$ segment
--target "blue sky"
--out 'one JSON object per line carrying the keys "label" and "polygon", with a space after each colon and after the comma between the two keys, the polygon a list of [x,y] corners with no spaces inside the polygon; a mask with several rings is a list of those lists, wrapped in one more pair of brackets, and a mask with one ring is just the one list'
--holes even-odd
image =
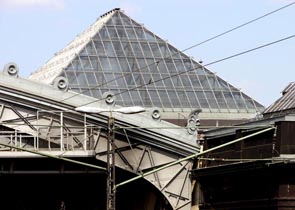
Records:
{"label": "blue sky", "polygon": [[[68,43],[97,19],[102,14],[114,8],[121,8],[131,17],[162,38],[168,41],[177,48],[182,50],[209,38],[292,2],[291,0],[188,0],[179,1],[173,0],[168,1],[118,0],[85,0],[81,1],[59,0],[0,0],[0,69],[7,63],[13,61],[19,65],[21,77],[27,77]],[[207,67],[212,71],[265,106],[269,106],[273,102],[280,97],[281,91],[288,84],[295,80],[295,38]],[[270,16],[207,43],[187,51],[186,54],[198,60],[202,60],[204,64],[283,38],[295,34],[294,26],[295,14],[295,4]]]}

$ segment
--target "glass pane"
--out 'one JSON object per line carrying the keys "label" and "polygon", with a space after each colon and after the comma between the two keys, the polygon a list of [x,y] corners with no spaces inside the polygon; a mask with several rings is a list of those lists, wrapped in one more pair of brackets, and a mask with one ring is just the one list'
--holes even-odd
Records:
{"label": "glass pane", "polygon": [[113,43],[112,41],[115,52],[118,57],[120,57],[124,56],[124,52],[122,48],[121,43],[118,41],[113,41]]}
{"label": "glass pane", "polygon": [[170,75],[166,74],[161,74],[162,76],[163,81],[167,89],[169,88],[170,89],[174,88],[173,87],[173,85]]}
{"label": "glass pane", "polygon": [[80,53],[79,55],[82,56],[87,56],[88,54],[86,48],[84,48]]}
{"label": "glass pane", "polygon": [[222,90],[229,90],[229,87],[227,83],[223,80],[219,78],[217,78],[219,84]]}
{"label": "glass pane", "polygon": [[131,90],[133,91],[129,91],[132,99],[135,105],[143,106],[143,104],[141,100],[141,98],[137,90]]}
{"label": "glass pane", "polygon": [[106,81],[103,74],[101,73],[96,72],[95,74],[97,82],[99,83],[97,84],[101,86],[99,87],[105,87],[106,83],[105,85]]}
{"label": "glass pane", "polygon": [[111,71],[112,69],[108,60],[108,58],[100,58],[101,66],[102,64],[103,71]]}
{"label": "glass pane", "polygon": [[143,102],[145,105],[146,106],[152,106],[151,100],[149,95],[147,91],[145,90],[141,90],[139,91]]}
{"label": "glass pane", "polygon": [[186,97],[186,92],[184,91],[180,91],[178,90],[177,92],[179,99],[181,102],[183,108],[190,108],[190,104],[187,95]]}
{"label": "glass pane", "polygon": [[126,56],[129,57],[134,57],[131,46],[130,45],[128,42],[122,42],[122,44],[123,50]]}
{"label": "glass pane", "polygon": [[130,87],[131,85],[131,87],[135,86],[135,81],[133,75],[129,73],[128,73],[124,75],[124,77],[127,83],[128,87]]}
{"label": "glass pane", "polygon": [[188,98],[193,109],[194,108],[200,108],[200,106],[196,96],[193,91],[187,91],[186,93],[188,96]]}
{"label": "glass pane", "polygon": [[237,109],[237,107],[233,98],[232,94],[229,92],[225,92],[222,94],[224,94],[226,101],[230,109]]}
{"label": "glass pane", "polygon": [[119,18],[119,13],[115,13],[112,18],[112,24],[115,25],[122,25],[122,22],[120,16]]}
{"label": "glass pane", "polygon": [[115,74],[116,81],[118,86],[121,88],[128,88],[126,84],[125,79],[122,75],[123,74],[117,74],[119,73]]}
{"label": "glass pane", "polygon": [[138,39],[141,40],[146,40],[145,34],[141,27],[139,28],[135,28],[135,31]]}
{"label": "glass pane", "polygon": [[157,60],[159,61],[157,67],[158,65],[158,72],[162,73],[166,73],[170,72],[168,71],[164,62],[164,60]]}
{"label": "glass pane", "polygon": [[172,107],[172,106],[169,99],[167,92],[164,90],[158,90],[158,92],[160,96],[160,98],[162,102],[163,106],[168,108]]}
{"label": "glass pane", "polygon": [[165,61],[169,72],[177,73],[175,72],[177,72],[176,67],[174,64],[173,60],[171,59],[167,59],[166,57]]}
{"label": "glass pane", "polygon": [[137,61],[141,72],[142,71],[147,72],[148,70],[147,63],[146,65],[145,59],[142,59],[138,58]]}
{"label": "glass pane", "polygon": [[164,87],[164,84],[162,80],[162,76],[159,74],[155,73],[151,76],[153,76],[153,79],[155,86],[160,87]]}
{"label": "glass pane", "polygon": [[150,41],[156,41],[156,40],[154,36],[151,32],[147,31],[145,31],[145,35],[147,40]]}
{"label": "glass pane", "polygon": [[129,39],[133,39],[134,40],[135,39],[136,41],[136,36],[134,31],[133,28],[126,28],[126,32]]}
{"label": "glass pane", "polygon": [[105,26],[103,26],[103,28],[99,30],[99,34],[101,39],[108,39],[109,37],[108,33]]}
{"label": "glass pane", "polygon": [[150,82],[154,81],[152,79],[152,75],[150,74],[143,73],[142,75],[144,80],[144,84],[153,84]]}
{"label": "glass pane", "polygon": [[105,50],[101,41],[94,41],[94,46],[98,55],[100,56],[101,55],[106,55],[106,54]]}
{"label": "glass pane", "polygon": [[144,57],[144,55],[143,54],[140,46],[139,43],[132,43],[131,46],[132,44],[133,51],[136,57]]}
{"label": "glass pane", "polygon": [[147,61],[148,68],[151,73],[156,72],[158,73],[158,67],[157,67],[158,65],[157,61],[156,63],[154,59],[145,59],[146,63]]}
{"label": "glass pane", "polygon": [[90,62],[93,68],[93,70],[98,71],[102,71],[101,68],[100,64],[97,57],[90,57]]}
{"label": "glass pane", "polygon": [[118,58],[119,62],[121,66],[121,71],[124,72],[130,72],[130,69],[127,61],[126,58]]}
{"label": "glass pane", "polygon": [[121,16],[122,24],[126,26],[130,26],[131,24],[130,18],[125,15],[121,13]]}
{"label": "glass pane", "polygon": [[208,102],[207,103],[207,98],[205,96],[203,92],[198,91],[196,92],[195,92],[202,108],[210,108]]}
{"label": "glass pane", "polygon": [[106,53],[107,56],[111,56],[111,57],[115,56],[115,53],[111,42],[107,41],[105,41],[103,42]]}
{"label": "glass pane", "polygon": [[141,43],[141,46],[143,51],[146,58],[153,58],[152,52],[151,51],[147,43]]}
{"label": "glass pane", "polygon": [[97,85],[97,80],[96,82],[95,76],[93,72],[89,72],[85,73],[86,75],[86,77],[88,81],[89,85]]}
{"label": "glass pane", "polygon": [[117,87],[116,81],[115,80],[115,76],[111,73],[107,73],[105,74],[106,82],[108,87]]}
{"label": "glass pane", "polygon": [[76,72],[66,71],[65,70],[66,77],[68,80],[70,85],[77,85],[78,83],[75,73]]}
{"label": "glass pane", "polygon": [[173,103],[174,108],[175,107],[178,106],[178,108],[181,104],[179,100],[175,91],[169,90],[167,91],[170,99]]}
{"label": "glass pane", "polygon": [[81,88],[83,95],[93,96],[92,95],[92,94],[90,90],[86,88]]}
{"label": "glass pane", "polygon": [[170,52],[168,48],[166,43],[159,43],[160,50],[162,54],[163,57],[166,58],[170,57]]}
{"label": "glass pane", "polygon": [[80,57],[81,62],[84,70],[92,70],[93,69],[91,64],[88,58],[89,57]]}
{"label": "glass pane", "polygon": [[183,59],[184,67],[185,65],[185,70],[183,71],[192,71],[193,70],[193,66],[190,59]]}
{"label": "glass pane", "polygon": [[157,44],[155,43],[150,43],[150,47],[154,56],[154,57],[158,58],[162,58],[162,56],[159,48]]}
{"label": "glass pane", "polygon": [[149,90],[150,95],[152,99],[153,106],[162,107],[162,105],[159,97],[156,90]]}
{"label": "glass pane", "polygon": [[117,25],[116,29],[117,29],[118,38],[121,39],[127,39],[127,35],[125,31],[124,27],[118,27]]}
{"label": "glass pane", "polygon": [[78,82],[81,88],[89,86],[88,85],[87,80],[85,76],[85,73],[77,73],[79,72],[76,73]]}
{"label": "glass pane", "polygon": [[220,108],[225,109],[227,109],[227,105],[223,96],[223,93],[220,91],[214,91],[214,94],[218,103]]}
{"label": "glass pane", "polygon": [[114,27],[108,27],[109,38],[110,37],[112,39],[118,39],[118,36],[116,31]]}
{"label": "glass pane", "polygon": [[217,110],[218,106],[214,95],[211,91],[205,91],[205,94],[209,103],[211,108],[216,108]]}
{"label": "glass pane", "polygon": [[121,72],[121,68],[119,64],[117,59],[115,58],[109,58],[109,59],[112,69],[113,72]]}
{"label": "glass pane", "polygon": [[197,76],[195,75],[190,75],[189,77],[194,88],[197,89],[202,89],[202,87]]}
{"label": "glass pane", "polygon": [[213,90],[219,90],[220,89],[219,86],[218,82],[215,77],[215,75],[208,75],[207,77],[211,87]]}
{"label": "glass pane", "polygon": [[[247,108],[242,97],[241,98],[241,93],[239,92],[232,92],[233,95],[237,105],[238,105],[238,107],[242,109],[246,109]],[[249,103],[246,104],[252,106],[252,107],[249,108],[253,108],[253,105],[253,104]]]}
{"label": "glass pane", "polygon": [[171,53],[172,56],[173,54],[173,58],[179,58],[180,59],[181,58],[179,54],[179,51],[177,49],[170,45],[168,45],[168,47]]}
{"label": "glass pane", "polygon": [[135,82],[136,86],[140,86],[144,84],[145,84],[145,83],[141,74],[139,73],[134,73],[133,75]]}
{"label": "glass pane", "polygon": [[204,70],[204,68],[200,66],[200,65],[195,62],[193,62],[192,67],[194,70],[190,72],[195,73],[198,75],[203,75],[207,74]]}
{"label": "glass pane", "polygon": [[71,62],[66,68],[65,70],[67,71],[70,70],[68,71],[74,70],[74,68]]}
{"label": "glass pane", "polygon": [[174,60],[176,66],[177,72],[182,72],[186,71],[184,66],[182,62],[182,60],[181,60],[175,59],[177,60]]}
{"label": "glass pane", "polygon": [[201,75],[200,74],[199,79],[204,90],[210,90],[211,89],[208,81],[206,76]]}
{"label": "glass pane", "polygon": [[120,94],[123,99],[124,105],[127,106],[133,106],[132,100],[130,96],[129,91],[127,91],[124,89],[120,89],[121,94]]}
{"label": "glass pane", "polygon": [[175,87],[179,88],[183,88],[183,86],[181,82],[180,76],[175,76],[171,78],[173,83]]}
{"label": "glass pane", "polygon": [[75,71],[79,70],[82,70],[82,66],[80,61],[78,57],[76,57],[72,62],[73,70],[77,70]]}
{"label": "glass pane", "polygon": [[136,61],[136,59],[132,58],[128,58],[128,62],[131,70],[133,72],[138,72],[140,68],[139,67]]}
{"label": "glass pane", "polygon": [[88,55],[96,55],[96,50],[95,49],[92,41],[90,41],[90,42],[86,47],[86,48]]}
{"label": "glass pane", "polygon": [[182,81],[182,83],[185,87],[187,89],[192,89],[193,88],[190,83],[190,81],[187,75],[183,74],[181,74],[180,77]]}

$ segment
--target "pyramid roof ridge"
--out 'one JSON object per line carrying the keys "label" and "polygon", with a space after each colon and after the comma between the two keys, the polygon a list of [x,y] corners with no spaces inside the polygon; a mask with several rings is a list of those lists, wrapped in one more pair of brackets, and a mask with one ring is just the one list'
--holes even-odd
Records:
{"label": "pyramid roof ridge", "polygon": [[41,81],[47,84],[51,84],[56,77],[59,76],[62,71],[75,57],[87,44],[111,16],[115,12],[120,10],[120,8],[115,8],[100,16],[97,20],[93,23],[81,33],[79,34],[70,42],[63,48],[59,51],[55,53],[53,57],[52,57],[42,66],[30,75],[29,79],[34,80]]}
{"label": "pyramid roof ridge", "polygon": [[118,7],[103,14],[91,25],[51,58],[46,64],[30,75],[30,79],[50,84],[59,76],[63,76],[69,79],[69,89],[98,98],[102,97],[105,92],[112,91],[117,95],[118,105],[129,106],[138,105],[148,107],[161,107],[166,113],[175,112],[189,112],[196,108],[200,108],[207,113],[223,113],[226,119],[226,113],[241,113],[241,117],[245,113],[255,114],[264,110],[263,106],[229,83],[218,76],[203,65],[187,55],[137,22],[127,15]]}

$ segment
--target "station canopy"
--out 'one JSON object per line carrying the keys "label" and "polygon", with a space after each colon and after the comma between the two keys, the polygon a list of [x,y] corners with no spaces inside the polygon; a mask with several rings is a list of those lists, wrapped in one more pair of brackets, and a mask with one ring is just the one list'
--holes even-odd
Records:
{"label": "station canopy", "polygon": [[263,106],[209,70],[204,66],[179,50],[128,16],[121,9],[114,9],[98,17],[97,21],[56,54],[43,66],[31,74],[30,79],[50,84],[54,83],[55,79],[61,76],[68,80],[70,90],[97,98],[101,100],[105,92],[114,92],[116,99],[116,104],[124,106],[132,106],[137,105],[147,107],[158,107],[164,112],[174,113],[189,112],[196,109],[201,109],[203,113],[255,113],[264,110]]}

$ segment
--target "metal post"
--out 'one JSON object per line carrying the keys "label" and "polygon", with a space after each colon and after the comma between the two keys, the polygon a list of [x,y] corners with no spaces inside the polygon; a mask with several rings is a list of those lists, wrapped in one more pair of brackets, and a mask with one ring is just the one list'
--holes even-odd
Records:
{"label": "metal post", "polygon": [[143,174],[141,174],[128,180],[122,182],[116,185],[115,186],[114,191],[120,186],[122,186],[141,178],[145,177],[149,175],[167,168],[188,160],[194,158],[201,156],[208,153],[227,146],[244,140],[257,135],[267,132],[276,128],[273,127],[271,127],[248,135],[234,140],[215,147],[205,150],[205,151],[194,154],[191,155],[173,162],[166,164],[160,167],[150,171]]}
{"label": "metal post", "polygon": [[84,115],[84,139],[83,148],[85,152],[87,149],[87,122],[86,124],[87,119],[86,112]]}
{"label": "metal post", "polygon": [[106,198],[107,196],[106,203],[106,209],[109,210],[115,210],[116,199],[114,198],[116,197],[115,192],[115,147],[114,143],[115,139],[114,126],[114,119],[111,115],[108,120],[108,135],[107,154],[107,190],[106,188],[107,193]]}
{"label": "metal post", "polygon": [[60,132],[60,151],[63,151],[64,149],[64,143],[63,128],[63,113],[61,110],[60,117],[60,125],[61,123]]}

